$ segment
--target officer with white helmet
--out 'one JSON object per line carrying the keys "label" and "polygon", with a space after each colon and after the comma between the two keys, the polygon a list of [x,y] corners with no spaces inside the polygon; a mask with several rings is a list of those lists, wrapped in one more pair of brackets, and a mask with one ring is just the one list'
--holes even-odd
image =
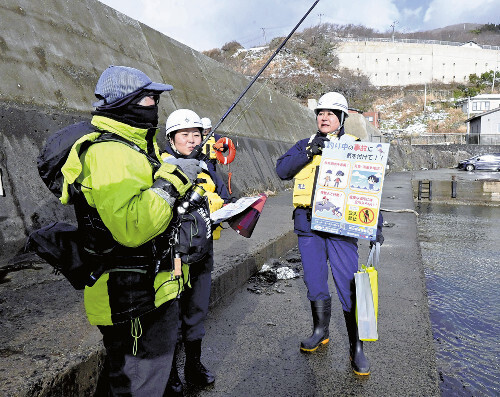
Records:
{"label": "officer with white helmet", "polygon": [[[213,268],[213,240],[218,238],[215,233],[207,242],[208,248],[207,255],[195,263],[190,264],[190,287],[185,290],[180,299],[181,313],[181,327],[182,341],[184,345],[186,359],[184,369],[185,378],[187,382],[200,386],[207,386],[215,381],[215,377],[201,362],[201,343],[205,333],[204,322],[208,313],[208,309],[211,287],[211,272]],[[178,109],[170,114],[166,123],[166,130],[167,144],[162,157],[163,161],[176,165],[187,173],[200,162],[196,159],[187,159],[191,153],[202,141],[203,126],[202,121],[196,113],[189,109]],[[221,178],[202,162],[202,168],[196,179],[197,184],[203,188],[207,199],[207,213],[216,211],[231,199]],[[176,366],[176,358],[175,356],[167,387],[167,395],[182,393],[182,384],[179,378]]]}
{"label": "officer with white helmet", "polygon": [[319,100],[315,109],[316,116],[321,109],[324,109],[336,111],[340,111],[335,113],[340,122],[340,126],[343,126],[345,118],[349,117],[348,116],[348,106],[346,98],[342,94],[334,92],[329,92],[322,96]]}
{"label": "officer with white helmet", "polygon": [[[214,172],[216,172],[216,168],[217,158],[216,153],[217,151],[225,153],[229,150],[229,146],[224,143],[217,143],[222,137],[221,135],[214,133],[207,141],[202,149],[203,154],[205,154],[207,162],[208,167]],[[203,128],[203,137],[205,138],[212,130],[212,125],[211,120],[207,117],[202,117],[201,121]]]}
{"label": "officer with white helmet", "polygon": [[[311,202],[314,185],[315,168],[320,165],[322,152],[326,141],[354,142],[360,139],[344,132],[344,121],[348,116],[348,106],[346,98],[338,92],[328,92],[320,98],[314,111],[316,115],[317,132],[310,137],[299,141],[289,150],[277,160],[276,170],[279,177],[284,180],[296,179],[293,195],[294,213],[294,230],[298,237],[298,243],[304,270],[304,281],[308,290],[307,296],[310,301],[313,321],[313,331],[311,336],[301,342],[300,350],[304,352],[313,352],[329,342],[329,325],[331,314],[331,299],[328,286],[328,262],[331,269],[339,299],[342,305],[350,344],[350,358],[353,371],[359,375],[369,375],[370,365],[363,351],[363,344],[358,337],[355,310],[354,274],[358,268],[358,256],[357,239],[344,236],[311,230]],[[377,230],[377,241],[382,243],[382,218],[380,215]]]}
{"label": "officer with white helmet", "polygon": [[204,117],[200,119],[203,127],[203,136],[205,136],[209,133],[211,132],[212,126],[211,120],[207,117]]}

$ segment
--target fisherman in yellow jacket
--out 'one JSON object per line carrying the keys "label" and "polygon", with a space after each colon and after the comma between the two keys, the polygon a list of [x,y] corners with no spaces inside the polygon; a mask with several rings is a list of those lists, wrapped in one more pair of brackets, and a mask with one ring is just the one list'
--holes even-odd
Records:
{"label": "fisherman in yellow jacket", "polygon": [[[89,256],[102,265],[102,271],[95,274],[95,284],[85,287],[84,298],[86,312],[90,323],[99,327],[106,350],[106,362],[110,395],[162,396],[167,384],[164,374],[170,372],[178,332],[179,296],[188,280],[188,267],[184,266],[182,275],[174,277],[169,244],[168,229],[173,218],[177,204],[189,190],[200,169],[195,163],[181,169],[181,165],[161,163],[156,139],[158,119],[158,103],[162,92],[172,90],[173,86],[154,82],[140,70],[123,66],[110,66],[100,76],[95,89],[97,100],[91,123],[96,130],[76,142],[62,170],[64,176],[63,203],[68,200],[70,188],[78,193],[72,195],[82,246]],[[82,150],[82,141],[94,139],[104,133],[114,136],[114,140],[91,144]]]}

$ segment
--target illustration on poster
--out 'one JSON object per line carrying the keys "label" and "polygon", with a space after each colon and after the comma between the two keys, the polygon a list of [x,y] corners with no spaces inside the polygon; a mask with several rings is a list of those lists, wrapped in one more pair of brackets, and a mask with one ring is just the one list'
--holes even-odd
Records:
{"label": "illustration on poster", "polygon": [[380,190],[381,182],[383,174],[381,173],[373,173],[373,171],[358,171],[353,172],[351,179],[351,183],[350,188],[354,190],[361,190],[366,191],[377,192]]}
{"label": "illustration on poster", "polygon": [[385,170],[390,145],[386,143],[377,144],[368,142],[352,143],[343,143],[330,141],[324,149],[314,196],[311,229],[358,238],[373,240],[376,234],[381,195],[383,186]]}
{"label": "illustration on poster", "polygon": [[328,187],[331,181],[332,169],[331,171],[330,169],[326,171],[326,176],[324,177],[324,181],[323,186]]}
{"label": "illustration on poster", "polygon": [[343,215],[341,210],[344,206],[345,198],[345,194],[342,192],[333,191],[321,189],[316,197],[319,199],[315,202],[314,209],[315,215],[323,218],[330,219],[341,219]]}
{"label": "illustration on poster", "polygon": [[347,186],[347,178],[342,178],[350,173],[350,163],[344,160],[342,161],[325,161],[323,169],[321,174],[318,180],[320,185],[324,187],[332,187],[331,184],[333,181],[333,187],[342,189]]}

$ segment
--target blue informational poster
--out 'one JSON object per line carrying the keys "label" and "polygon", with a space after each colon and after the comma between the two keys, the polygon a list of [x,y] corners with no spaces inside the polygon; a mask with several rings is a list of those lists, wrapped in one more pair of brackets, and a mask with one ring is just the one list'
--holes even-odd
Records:
{"label": "blue informational poster", "polygon": [[311,228],[318,231],[371,240],[375,240],[384,178],[390,144],[386,143],[358,142],[341,142],[331,141],[326,143],[316,180],[312,210]]}

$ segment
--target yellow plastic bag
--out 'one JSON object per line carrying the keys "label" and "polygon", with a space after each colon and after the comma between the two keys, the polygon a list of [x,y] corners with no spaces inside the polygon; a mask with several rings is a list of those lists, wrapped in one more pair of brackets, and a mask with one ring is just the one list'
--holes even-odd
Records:
{"label": "yellow plastic bag", "polygon": [[355,274],[356,298],[356,316],[358,328],[359,339],[365,341],[374,341],[378,340],[377,324],[378,312],[378,273],[374,266],[375,262],[378,266],[378,261],[380,249],[380,244],[376,243],[372,248],[366,266],[362,265],[360,270]]}

